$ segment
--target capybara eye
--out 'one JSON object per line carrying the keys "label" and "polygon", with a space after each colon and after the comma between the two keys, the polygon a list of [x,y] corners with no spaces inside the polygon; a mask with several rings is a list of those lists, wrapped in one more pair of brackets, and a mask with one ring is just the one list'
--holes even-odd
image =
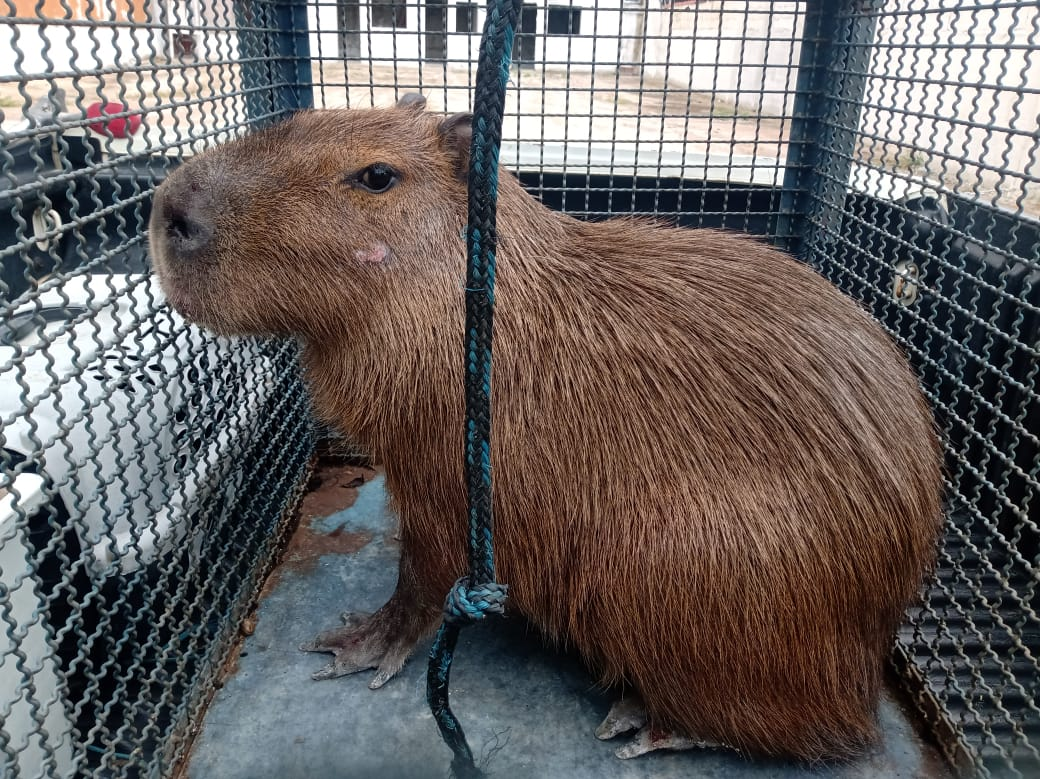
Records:
{"label": "capybara eye", "polygon": [[371,193],[381,193],[390,189],[398,180],[398,175],[396,170],[386,163],[375,163],[362,170],[357,177],[357,184]]}

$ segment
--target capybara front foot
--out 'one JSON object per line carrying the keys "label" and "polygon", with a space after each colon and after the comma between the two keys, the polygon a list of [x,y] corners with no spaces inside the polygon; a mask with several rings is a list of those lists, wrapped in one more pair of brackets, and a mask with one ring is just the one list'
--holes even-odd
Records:
{"label": "capybara front foot", "polygon": [[596,731],[597,739],[606,740],[631,731],[638,731],[632,740],[617,749],[614,754],[620,759],[630,759],[650,752],[662,750],[714,749],[722,746],[713,742],[679,735],[668,730],[655,727],[647,724],[648,719],[642,699],[637,694],[631,694],[616,701]]}
{"label": "capybara front foot", "polygon": [[370,669],[378,669],[369,684],[370,689],[379,689],[400,670],[415,647],[416,641],[414,637],[395,635],[389,623],[381,613],[376,614],[354,613],[341,614],[344,626],[320,633],[313,641],[301,645],[301,651],[331,653],[335,656],[329,664],[311,676],[316,680],[332,679]]}

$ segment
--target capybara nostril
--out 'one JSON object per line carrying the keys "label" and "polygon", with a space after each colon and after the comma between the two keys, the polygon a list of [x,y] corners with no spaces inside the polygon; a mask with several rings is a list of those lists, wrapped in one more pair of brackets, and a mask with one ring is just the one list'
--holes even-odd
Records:
{"label": "capybara nostril", "polygon": [[210,245],[214,232],[211,220],[205,212],[205,208],[194,202],[184,205],[167,201],[164,207],[165,231],[171,250],[176,258],[187,260],[195,258]]}
{"label": "capybara nostril", "polygon": [[151,228],[162,234],[168,260],[173,261],[186,261],[202,259],[212,247],[216,232],[217,216],[214,206],[214,200],[209,187],[203,186],[198,172],[176,171],[156,190]]}

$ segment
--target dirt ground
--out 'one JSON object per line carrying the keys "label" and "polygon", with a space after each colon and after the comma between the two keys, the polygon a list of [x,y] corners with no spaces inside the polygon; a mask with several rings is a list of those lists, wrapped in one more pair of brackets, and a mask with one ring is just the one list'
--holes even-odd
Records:
{"label": "dirt ground", "polygon": [[[610,71],[567,72],[541,69],[514,69],[507,103],[504,133],[506,140],[557,142],[663,142],[666,148],[706,153],[784,157],[789,120],[734,111],[733,105],[705,92],[677,89],[634,72]],[[222,131],[247,121],[238,65],[185,64],[149,66],[102,76],[53,79],[54,85],[65,92],[68,110],[77,111],[99,100],[117,100],[142,111],[144,130],[134,142],[134,150],[173,148],[194,137],[206,144],[224,138]],[[471,68],[408,64],[382,65],[320,61],[313,66],[315,104],[320,107],[391,105],[401,91],[420,91],[427,95],[431,109],[450,112],[470,110]],[[0,83],[0,107],[5,113],[4,130],[15,130],[26,105],[47,94],[52,82],[39,78],[19,83]]]}

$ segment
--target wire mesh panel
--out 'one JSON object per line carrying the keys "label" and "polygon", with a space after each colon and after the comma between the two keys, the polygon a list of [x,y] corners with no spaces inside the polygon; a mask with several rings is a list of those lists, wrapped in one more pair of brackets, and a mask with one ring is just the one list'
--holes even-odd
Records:
{"label": "wire mesh panel", "polygon": [[804,81],[817,104],[792,140],[810,149],[791,170],[801,252],[837,285],[861,301],[889,328],[917,368],[947,446],[948,523],[937,574],[901,635],[896,658],[922,712],[930,718],[950,759],[989,775],[1035,776],[1040,770],[1040,708],[1036,707],[1040,626],[1037,615],[1040,407],[1037,394],[1040,257],[1040,9],[1035,2],[874,2],[832,4],[811,25],[821,44],[803,52]]}
{"label": "wire mesh panel", "polygon": [[[1037,657],[1040,647],[1034,592],[1037,578],[1037,304],[1040,143],[1036,129],[1040,110],[1040,19],[1036,2],[948,0],[826,2],[546,0],[522,6],[507,106],[503,160],[545,204],[588,218],[627,213],[650,214],[683,224],[723,226],[764,234],[817,266],[831,281],[869,307],[913,359],[947,445],[949,520],[937,575],[899,638],[897,665],[952,761],[987,772],[1037,773]],[[339,0],[311,3],[308,12],[315,103],[324,106],[387,105],[406,91],[422,91],[436,110],[468,110],[483,11],[480,3]]]}
{"label": "wire mesh panel", "polygon": [[[803,16],[802,2],[644,2],[637,0],[584,0],[580,2],[539,2],[523,4],[514,50],[514,65],[507,99],[502,158],[544,203],[590,219],[621,213],[654,215],[691,225],[721,225],[762,234],[774,232],[792,117]],[[327,107],[388,105],[404,92],[422,91],[434,111],[469,111],[484,9],[484,3],[418,3],[353,0],[317,1],[308,7],[315,105]]]}
{"label": "wire mesh panel", "polygon": [[0,239],[3,262],[0,289],[0,776],[155,776],[167,774],[185,747],[194,716],[213,688],[240,617],[258,591],[309,460],[312,437],[291,343],[229,342],[188,326],[166,305],[149,269],[146,232],[153,189],[184,156],[270,120],[298,105],[282,71],[296,61],[271,55],[285,45],[273,32],[284,22],[279,5],[233,8],[230,4],[19,0],[5,3],[0,35]]}

